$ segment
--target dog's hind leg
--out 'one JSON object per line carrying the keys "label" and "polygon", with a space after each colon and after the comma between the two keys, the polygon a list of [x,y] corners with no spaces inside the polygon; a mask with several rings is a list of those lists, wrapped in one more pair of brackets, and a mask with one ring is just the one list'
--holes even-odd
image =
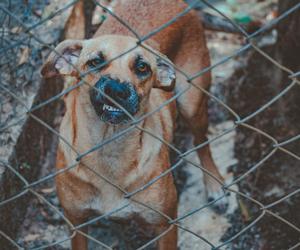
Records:
{"label": "dog's hind leg", "polygon": [[[207,104],[208,98],[206,94],[198,88],[192,85],[188,91],[177,99],[177,103],[180,115],[187,123],[194,136],[194,142],[195,146],[203,143],[207,141],[208,117],[208,106]],[[200,25],[191,23],[185,30],[186,34],[183,39],[174,61],[177,66],[190,75],[192,75],[210,65],[209,54],[206,46],[205,39],[203,34],[204,30]],[[209,145],[205,145],[197,150],[198,155],[205,170],[215,177],[215,179],[203,171],[206,188],[208,201],[214,200],[224,195],[222,188],[223,179],[215,164],[211,154]],[[208,90],[211,80],[210,72],[208,72],[203,75],[194,79],[192,83],[201,88]],[[190,83],[186,81],[185,77],[178,72],[176,82],[176,91],[177,93],[188,87]],[[225,212],[227,208],[227,200],[225,196],[224,198],[213,204],[216,212]]]}
{"label": "dog's hind leg", "polygon": [[[224,191],[222,190],[223,178],[220,173],[212,157],[209,145],[205,145],[197,150],[198,155],[201,161],[202,165],[208,173],[203,170],[203,178],[206,189],[207,195],[207,199],[209,202],[217,199],[224,195]],[[208,126],[207,105],[207,97],[203,95],[202,100],[199,104],[200,106],[196,113],[191,116],[187,116],[182,105],[180,111],[181,115],[188,124],[193,134],[194,138],[194,146],[204,143],[208,140],[206,136]],[[217,212],[222,213],[226,211],[227,207],[227,201],[226,197],[215,203],[214,203],[213,207]],[[191,98],[189,95],[188,99]]]}

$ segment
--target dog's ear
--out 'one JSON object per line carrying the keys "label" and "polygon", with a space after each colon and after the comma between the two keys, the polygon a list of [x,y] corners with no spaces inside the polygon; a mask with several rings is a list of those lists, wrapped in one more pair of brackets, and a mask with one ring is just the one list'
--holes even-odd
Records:
{"label": "dog's ear", "polygon": [[155,88],[159,88],[164,90],[167,91],[171,91],[173,90],[175,86],[175,82],[176,76],[174,67],[173,67],[171,62],[167,57],[163,56],[163,60],[161,57],[157,58],[157,77],[156,81],[154,85]]}
{"label": "dog's ear", "polygon": [[41,69],[41,75],[46,78],[48,78],[59,75],[63,75],[78,76],[79,73],[74,66],[76,65],[78,59],[82,49],[82,45],[83,41],[81,40],[66,40],[57,45],[54,52],[53,50],[44,64]]}

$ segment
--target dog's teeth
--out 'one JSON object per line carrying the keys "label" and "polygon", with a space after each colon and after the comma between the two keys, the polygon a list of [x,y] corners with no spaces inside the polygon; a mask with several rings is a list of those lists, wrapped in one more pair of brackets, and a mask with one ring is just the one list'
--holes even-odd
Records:
{"label": "dog's teeth", "polygon": [[114,111],[122,111],[119,109],[106,104],[103,105],[103,110]]}

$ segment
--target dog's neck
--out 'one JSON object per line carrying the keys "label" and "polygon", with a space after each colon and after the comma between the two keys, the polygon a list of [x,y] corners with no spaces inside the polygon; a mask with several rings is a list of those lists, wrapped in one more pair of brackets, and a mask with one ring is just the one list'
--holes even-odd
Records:
{"label": "dog's neck", "polygon": [[[78,143],[74,143],[80,147],[80,151],[84,151],[89,150],[89,147],[99,147],[98,151],[101,155],[102,158],[110,155],[114,155],[119,158],[123,154],[129,150],[129,144],[131,151],[138,150],[139,144],[140,131],[133,127],[129,124],[119,125],[115,125],[104,122],[99,117],[92,108],[91,106],[85,107],[79,104],[77,110],[79,113],[81,108],[82,110],[81,119],[77,121],[79,130],[77,133],[77,137]],[[89,145],[83,145],[83,147],[81,142],[84,136],[85,141],[87,140]]]}

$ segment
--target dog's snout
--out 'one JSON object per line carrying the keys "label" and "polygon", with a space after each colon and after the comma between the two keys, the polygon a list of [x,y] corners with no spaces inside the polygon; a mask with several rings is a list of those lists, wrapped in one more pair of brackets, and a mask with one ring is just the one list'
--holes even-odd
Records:
{"label": "dog's snout", "polygon": [[[93,106],[96,112],[102,120],[113,124],[117,124],[128,120],[128,116],[123,109],[124,109],[132,115],[136,114],[139,108],[139,97],[134,87],[131,83],[127,82],[120,82],[120,80],[112,78],[108,76],[102,76],[90,90],[90,99]],[[121,110],[120,106],[123,108]]]}
{"label": "dog's snout", "polygon": [[121,99],[125,100],[130,96],[130,92],[127,86],[118,82],[114,80],[110,80],[109,82],[108,80],[104,86],[104,93],[114,99]]}

